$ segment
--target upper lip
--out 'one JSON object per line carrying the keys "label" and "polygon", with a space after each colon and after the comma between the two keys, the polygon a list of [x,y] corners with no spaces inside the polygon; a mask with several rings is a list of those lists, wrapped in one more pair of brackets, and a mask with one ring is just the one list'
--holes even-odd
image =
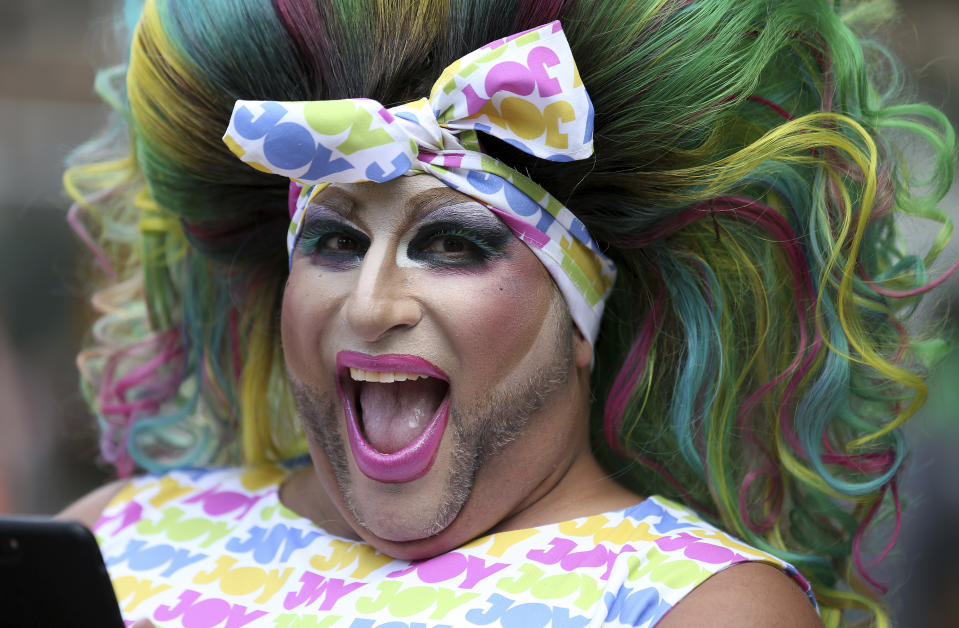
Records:
{"label": "upper lip", "polygon": [[383,372],[402,372],[436,378],[449,383],[449,378],[441,369],[427,360],[419,356],[403,354],[391,354],[373,355],[357,352],[344,350],[339,352],[336,359],[338,376],[342,377],[348,368],[358,368],[370,371]]}

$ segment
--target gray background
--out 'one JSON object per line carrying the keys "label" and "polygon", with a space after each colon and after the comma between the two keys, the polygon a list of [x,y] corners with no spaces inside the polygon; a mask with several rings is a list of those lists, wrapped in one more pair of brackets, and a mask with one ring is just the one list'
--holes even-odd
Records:
{"label": "gray background", "polygon": [[[63,219],[68,202],[61,190],[62,163],[69,150],[106,123],[106,110],[92,93],[94,68],[117,60],[108,37],[112,2],[105,0],[0,0],[0,337],[0,512],[52,513],[107,478],[105,470],[96,466],[96,432],[78,391],[74,359],[91,319],[83,286],[90,262]],[[904,493],[912,495],[900,545],[879,569],[881,579],[892,585],[891,600],[903,625],[959,625],[959,579],[955,574],[959,551],[951,539],[959,521],[959,430],[950,396],[959,376],[956,363],[946,364],[937,375],[947,385],[933,395],[933,403],[909,429],[914,442],[911,465],[904,479]],[[942,108],[956,124],[959,118],[959,36],[959,0],[903,0],[901,20],[883,36],[913,72],[918,97]],[[953,280],[937,303],[939,308],[959,299],[959,280]],[[959,216],[959,194],[955,190],[947,200],[947,209]],[[959,246],[953,245],[942,257],[950,261],[959,257]],[[929,228],[915,234],[917,242],[930,242]]]}

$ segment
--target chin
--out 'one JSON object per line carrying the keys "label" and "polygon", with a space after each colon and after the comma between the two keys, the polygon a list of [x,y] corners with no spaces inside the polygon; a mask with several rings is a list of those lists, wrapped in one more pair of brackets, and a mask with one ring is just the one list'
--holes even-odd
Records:
{"label": "chin", "polygon": [[[350,380],[348,369],[356,367],[348,358],[340,366],[336,395],[324,395],[291,382],[311,448],[318,477],[346,523],[359,535],[379,550],[397,557],[421,557],[446,551],[474,537],[483,530],[468,531],[465,526],[457,525],[461,512],[470,500],[482,461],[484,466],[498,458],[493,446],[483,441],[492,434],[503,444],[513,439],[489,428],[490,422],[463,415],[451,401],[445,375],[430,365],[419,367],[407,360],[404,364],[407,371],[418,369],[429,373],[429,379],[437,381],[429,405],[431,418],[415,435],[394,447],[382,447],[383,439],[368,438],[369,401],[361,402],[361,387]],[[511,431],[523,422],[493,421],[511,425]],[[475,427],[478,423],[487,426],[478,432]],[[381,387],[398,385],[377,383]],[[362,367],[370,368],[368,359]]]}
{"label": "chin", "polygon": [[378,551],[398,559],[411,560],[425,560],[455,550],[489,531],[498,522],[490,519],[500,519],[491,510],[467,501],[452,517],[448,523],[440,529],[430,529],[416,526],[422,526],[422,521],[417,521],[415,517],[402,521],[400,517],[414,515],[409,512],[396,513],[399,517],[388,523],[388,516],[382,517],[369,526],[357,521],[353,521],[355,533]]}
{"label": "chin", "polygon": [[404,540],[393,540],[380,537],[365,529],[361,537],[375,549],[382,553],[398,559],[409,560],[425,560],[456,549],[473,537],[467,537],[461,538],[447,528],[435,535],[418,539]]}
{"label": "chin", "polygon": [[[364,487],[357,492],[352,485],[340,490],[349,513],[358,526],[377,538],[387,542],[404,544],[424,541],[442,536],[456,521],[468,498],[454,501],[448,495],[432,490],[428,486],[433,478],[423,478],[426,491],[414,486]],[[370,484],[365,477],[350,484]]]}
{"label": "chin", "polygon": [[452,549],[458,544],[470,540],[477,533],[470,534],[462,524],[461,515],[466,510],[474,491],[478,469],[475,453],[469,454],[455,444],[460,439],[456,429],[451,429],[446,435],[428,472],[417,479],[406,483],[384,483],[364,475],[352,457],[347,458],[347,475],[336,477],[336,488],[349,517],[362,537],[369,534],[371,543],[382,551],[380,544],[389,544],[390,554],[399,557],[422,557],[430,552],[435,554]]}
{"label": "chin", "polygon": [[[464,516],[469,510],[469,495],[459,504],[450,504],[443,494],[432,491],[419,496],[410,495],[415,487],[393,485],[369,486],[372,481],[364,477],[355,478],[355,482],[348,480],[344,485],[330,475],[320,446],[316,444],[314,455],[316,473],[321,476],[327,474],[323,483],[326,494],[334,504],[344,522],[356,535],[380,552],[399,559],[416,560],[429,558],[455,549],[482,533],[482,523],[471,521],[472,517]],[[428,484],[432,478],[425,477],[415,483]],[[370,487],[379,495],[370,496]],[[358,491],[354,484],[364,485]]]}
{"label": "chin", "polygon": [[385,482],[370,477],[361,470],[344,433],[344,411],[331,399],[322,401],[294,386],[295,393],[307,433],[316,474],[324,491],[347,526],[377,550],[397,558],[413,559],[430,557],[450,550],[474,537],[459,520],[472,495],[476,473],[475,454],[468,454],[457,442],[456,428],[448,430],[426,472],[407,482]]}

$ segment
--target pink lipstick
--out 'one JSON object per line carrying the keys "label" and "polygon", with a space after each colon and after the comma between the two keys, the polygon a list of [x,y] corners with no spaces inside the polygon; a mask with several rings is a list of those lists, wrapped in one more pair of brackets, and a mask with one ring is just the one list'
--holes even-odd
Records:
{"label": "pink lipstick", "polygon": [[[449,408],[448,377],[437,367],[419,356],[396,354],[374,356],[352,351],[340,351],[336,357],[337,390],[344,408],[347,427],[347,435],[354,458],[361,472],[371,479],[385,483],[404,483],[413,481],[425,475],[431,468],[439,448],[448,422]],[[383,373],[398,372],[443,380],[447,386],[447,391],[430,421],[419,435],[403,447],[390,453],[384,453],[376,449],[364,435],[360,420],[355,391],[359,383],[353,382],[349,372],[350,368]]]}

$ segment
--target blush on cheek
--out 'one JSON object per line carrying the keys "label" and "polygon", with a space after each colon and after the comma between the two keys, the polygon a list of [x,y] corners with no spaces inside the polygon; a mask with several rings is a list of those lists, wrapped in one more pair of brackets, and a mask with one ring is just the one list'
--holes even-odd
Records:
{"label": "blush on cheek", "polygon": [[289,372],[295,376],[301,373],[301,366],[297,350],[302,344],[298,336],[299,327],[296,322],[296,308],[294,304],[296,300],[292,295],[289,281],[282,300],[281,319],[281,344],[286,365]]}
{"label": "blush on cheek", "polygon": [[459,329],[468,330],[468,342],[472,348],[482,348],[480,353],[467,351],[474,355],[469,368],[475,372],[508,372],[534,345],[549,317],[551,300],[556,289],[547,272],[531,252],[525,249],[525,255],[516,256],[523,260],[502,260],[485,276],[472,281],[451,282],[445,287],[448,303],[455,303],[455,317]]}
{"label": "blush on cheek", "polygon": [[[305,285],[298,281],[294,271],[286,285],[282,300],[281,321],[281,332],[283,352],[287,368],[294,377],[309,382],[311,364],[315,363],[315,351],[311,347],[316,347],[316,330],[321,328],[322,310],[317,311],[312,302],[314,297],[309,296],[316,290],[305,289]],[[311,320],[317,324],[309,324]]]}

